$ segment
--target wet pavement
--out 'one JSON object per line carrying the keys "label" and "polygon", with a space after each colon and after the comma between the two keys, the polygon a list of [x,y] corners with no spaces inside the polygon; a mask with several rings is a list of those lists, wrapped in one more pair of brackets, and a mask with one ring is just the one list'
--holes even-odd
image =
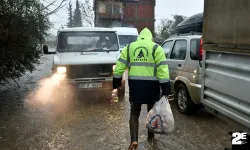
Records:
{"label": "wet pavement", "polygon": [[[20,89],[14,82],[5,87],[1,87],[0,94],[0,149],[7,150],[11,149],[32,150],[62,150],[66,149],[75,150],[123,150],[127,149],[130,140],[129,133],[129,114],[128,91],[126,91],[125,99],[116,104],[111,105],[109,101],[100,101],[101,97],[98,99],[75,99],[65,100],[58,102],[47,101],[42,102],[36,100],[37,96],[33,96],[41,88],[39,84],[41,80],[49,78],[51,74],[52,55],[41,58],[42,62],[38,67],[36,71],[26,76],[26,75],[19,80]],[[180,114],[176,108],[175,101],[170,101],[176,124],[175,132],[170,135],[164,136],[160,135],[156,135],[156,140],[152,142],[148,142],[146,138],[147,132],[145,127],[146,113],[146,106],[143,106],[140,119],[139,144],[139,149],[144,150],[220,150],[230,146],[230,137],[227,132],[234,130],[231,126],[215,117],[206,113],[200,113],[190,116]],[[42,93],[38,99],[46,99],[46,93]]]}

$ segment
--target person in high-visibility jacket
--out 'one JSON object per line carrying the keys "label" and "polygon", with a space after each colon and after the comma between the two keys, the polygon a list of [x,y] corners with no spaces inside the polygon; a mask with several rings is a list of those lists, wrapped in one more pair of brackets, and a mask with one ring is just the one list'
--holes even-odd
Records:
{"label": "person in high-visibility jacket", "polygon": [[[128,69],[128,75],[129,95],[130,95],[129,99],[131,107],[130,122],[129,120],[131,140],[130,149],[137,147],[138,143],[138,138],[139,118],[142,104],[148,104],[147,107],[148,111],[153,107],[154,103],[160,99],[160,94],[162,90],[162,95],[167,96],[171,93],[169,76],[169,72],[164,51],[161,46],[153,42],[152,34],[148,28],[144,28],[140,33],[136,41],[128,45],[123,49],[114,69],[113,82],[113,88],[116,89],[121,86],[122,76],[125,70]],[[154,134],[149,131],[148,134],[148,139],[154,139]]]}

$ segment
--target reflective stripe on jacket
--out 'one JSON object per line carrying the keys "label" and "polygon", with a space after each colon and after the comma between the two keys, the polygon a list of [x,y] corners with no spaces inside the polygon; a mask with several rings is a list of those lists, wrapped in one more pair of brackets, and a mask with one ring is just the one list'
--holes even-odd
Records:
{"label": "reflective stripe on jacket", "polygon": [[152,41],[152,35],[150,31],[146,28],[140,33],[140,35],[137,41],[132,43],[131,44],[126,46],[122,51],[121,55],[118,60],[114,71],[114,77],[117,78],[121,78],[123,73],[127,68],[129,69],[128,74],[128,79],[133,80],[144,80],[157,81],[157,79],[160,83],[164,83],[169,81],[169,73],[165,55],[163,50],[162,47],[156,44]]}

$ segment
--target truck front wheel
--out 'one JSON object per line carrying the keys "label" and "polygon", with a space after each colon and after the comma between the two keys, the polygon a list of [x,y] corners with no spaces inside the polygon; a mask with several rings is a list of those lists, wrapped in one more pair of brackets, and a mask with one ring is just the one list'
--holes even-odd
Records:
{"label": "truck front wheel", "polygon": [[177,104],[177,106],[180,112],[186,114],[191,114],[196,112],[198,107],[199,106],[195,104],[192,100],[187,89],[184,84],[179,84],[176,89],[175,93],[175,97]]}

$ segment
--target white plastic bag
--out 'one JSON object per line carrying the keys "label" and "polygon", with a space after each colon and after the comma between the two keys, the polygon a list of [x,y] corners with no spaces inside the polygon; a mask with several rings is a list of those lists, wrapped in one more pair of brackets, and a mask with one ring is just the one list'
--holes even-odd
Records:
{"label": "white plastic bag", "polygon": [[146,125],[147,129],[154,133],[159,134],[167,134],[171,133],[174,129],[175,127],[174,118],[171,110],[170,105],[168,101],[164,95],[159,101],[155,103],[152,109],[151,109],[147,115],[146,121]]}

